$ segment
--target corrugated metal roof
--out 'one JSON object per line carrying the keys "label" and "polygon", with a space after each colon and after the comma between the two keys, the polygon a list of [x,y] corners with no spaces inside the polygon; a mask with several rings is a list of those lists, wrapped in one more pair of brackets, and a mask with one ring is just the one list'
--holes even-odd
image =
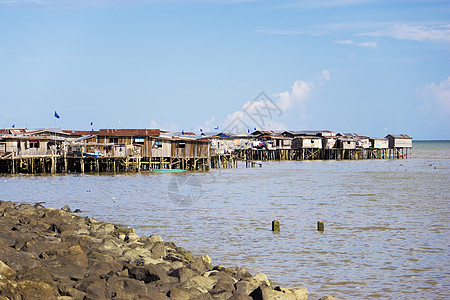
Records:
{"label": "corrugated metal roof", "polygon": [[283,134],[288,134],[296,136],[306,136],[304,135],[315,136],[324,135],[324,134],[328,136],[330,135],[334,135],[334,132],[327,130],[302,130],[298,131],[288,130],[286,131],[284,131]]}
{"label": "corrugated metal roof", "polygon": [[358,133],[339,133],[336,135],[350,138],[361,139],[366,139],[370,137],[366,136],[365,136]]}
{"label": "corrugated metal roof", "polygon": [[401,139],[411,139],[413,138],[406,134],[389,134],[385,137],[388,138],[390,136],[394,138]]}
{"label": "corrugated metal roof", "polygon": [[158,129],[100,129],[99,131],[99,135],[102,136],[159,136],[160,134],[160,130]]}
{"label": "corrugated metal roof", "polygon": [[80,130],[62,130],[63,133],[66,133],[72,135],[80,136],[91,135],[95,135],[99,134],[99,131],[93,131],[95,130],[90,131]]}

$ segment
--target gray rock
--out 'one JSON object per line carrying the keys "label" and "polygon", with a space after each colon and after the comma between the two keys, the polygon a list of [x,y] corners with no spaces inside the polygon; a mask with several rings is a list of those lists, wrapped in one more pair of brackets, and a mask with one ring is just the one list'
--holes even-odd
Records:
{"label": "gray rock", "polygon": [[157,281],[162,279],[166,279],[168,277],[162,268],[155,265],[149,265],[145,266],[141,266],[131,267],[132,268],[127,267],[131,278],[142,281],[146,283],[151,283],[149,282]]}
{"label": "gray rock", "polygon": [[177,300],[189,300],[191,299],[191,295],[189,289],[177,287],[173,288],[167,293],[167,295],[170,299]]}
{"label": "gray rock", "polygon": [[26,280],[17,282],[17,292],[21,295],[23,299],[54,299],[59,295],[58,291],[56,287],[41,281],[37,281]]}
{"label": "gray rock", "polygon": [[178,278],[179,282],[184,282],[192,278],[196,275],[196,273],[190,269],[189,269],[185,267],[181,267],[169,273],[169,277],[170,276],[177,278]]}
{"label": "gray rock", "polygon": [[86,297],[86,293],[67,285],[61,285],[58,287],[59,293],[62,296],[72,297],[70,298],[77,300],[82,300]]}
{"label": "gray rock", "polygon": [[161,258],[165,257],[167,253],[166,254],[165,246],[161,243],[156,243],[151,249],[151,253],[154,259],[155,258]]}
{"label": "gray rock", "polygon": [[68,213],[72,212],[69,206],[67,205],[63,207],[60,209],[66,212],[70,212]]}
{"label": "gray rock", "polygon": [[260,286],[250,294],[251,297],[255,300],[255,299],[262,300],[295,300],[297,299],[294,295],[290,293],[286,293],[279,291],[277,291],[265,286]]}
{"label": "gray rock", "polygon": [[149,242],[154,243],[162,243],[164,242],[161,236],[159,235],[151,235],[148,239]]}
{"label": "gray rock", "polygon": [[304,288],[300,288],[296,289],[285,288],[277,286],[276,288],[275,286],[275,290],[278,291],[288,294],[290,294],[294,295],[297,300],[307,300],[308,296],[308,289]]}
{"label": "gray rock", "polygon": [[6,264],[2,261],[0,259],[0,279],[11,279],[15,277],[16,273],[13,269],[12,269]]}
{"label": "gray rock", "polygon": [[245,278],[241,280],[235,284],[236,289],[236,293],[239,294],[249,295],[260,286],[270,286],[270,282],[268,280],[266,275],[261,273],[259,273],[252,277],[246,278]]}
{"label": "gray rock", "polygon": [[196,288],[197,289],[203,293],[206,293],[212,289],[218,280],[217,278],[207,277],[206,277],[198,275],[181,284],[180,286],[188,289],[192,288]]}
{"label": "gray rock", "polygon": [[235,290],[234,284],[234,280],[230,275],[229,277],[223,276],[213,276],[218,278],[218,280],[214,286],[212,290],[210,290],[210,294],[216,299],[226,299],[230,298]]}

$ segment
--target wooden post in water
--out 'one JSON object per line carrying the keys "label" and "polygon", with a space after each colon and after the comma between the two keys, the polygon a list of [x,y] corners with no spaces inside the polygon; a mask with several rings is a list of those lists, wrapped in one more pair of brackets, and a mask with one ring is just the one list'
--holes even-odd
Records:
{"label": "wooden post in water", "polygon": [[321,232],[325,231],[324,230],[324,222],[322,221],[318,221],[317,224],[317,230]]}
{"label": "wooden post in water", "polygon": [[280,230],[280,222],[277,220],[273,220],[272,223],[272,231],[277,232],[281,231]]}

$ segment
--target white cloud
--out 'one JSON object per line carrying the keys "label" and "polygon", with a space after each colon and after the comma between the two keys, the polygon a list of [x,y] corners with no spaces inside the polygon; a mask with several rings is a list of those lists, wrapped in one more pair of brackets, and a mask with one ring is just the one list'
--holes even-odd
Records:
{"label": "white cloud", "polygon": [[364,36],[387,37],[406,40],[425,41],[435,41],[450,42],[450,24],[442,25],[437,25],[429,26],[419,25],[419,26],[404,24],[396,24],[386,28],[378,31],[361,33],[357,35]]}
{"label": "white cloud", "polygon": [[450,115],[450,76],[438,84],[433,83],[429,83],[422,87],[417,89],[416,93],[422,97],[427,100],[421,108],[423,110],[427,110],[446,116]]}
{"label": "white cloud", "polygon": [[333,43],[345,45],[353,45],[361,47],[374,48],[378,47],[376,42],[365,42],[355,43],[354,41],[350,40],[336,40],[338,41],[333,41]]}
{"label": "white cloud", "polygon": [[[283,120],[289,115],[295,119],[305,120],[310,118],[306,113],[306,104],[315,85],[312,81],[296,80],[288,91],[281,92],[273,95],[273,99],[269,99],[262,97],[246,103],[242,106],[242,110],[233,112],[226,117],[222,127],[226,131],[245,131],[249,129],[253,130],[254,126],[259,129],[274,130],[283,130],[288,127]],[[316,75],[317,82],[321,85],[331,79],[331,70],[323,70]]]}
{"label": "white cloud", "polygon": [[339,41],[334,41],[334,43],[346,45],[352,45],[353,43],[353,41],[351,40],[337,40]]}
{"label": "white cloud", "polygon": [[360,42],[362,43],[358,43],[357,46],[364,47],[372,48],[376,48],[377,47],[377,43],[375,42]]}
{"label": "white cloud", "polygon": [[280,108],[280,109],[284,111],[288,110],[297,105],[303,105],[306,101],[309,94],[314,84],[301,80],[296,80],[293,84],[290,91],[286,91],[275,95],[278,99],[277,104]]}
{"label": "white cloud", "polygon": [[320,72],[319,72],[316,76],[318,83],[322,85],[327,81],[329,81],[331,78],[331,71],[329,70],[324,70]]}

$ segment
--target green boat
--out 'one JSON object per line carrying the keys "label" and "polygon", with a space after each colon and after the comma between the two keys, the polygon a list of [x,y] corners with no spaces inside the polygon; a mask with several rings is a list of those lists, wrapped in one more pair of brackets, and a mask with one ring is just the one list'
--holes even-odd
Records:
{"label": "green boat", "polygon": [[151,168],[152,172],[163,173],[175,173],[186,172],[186,170],[180,169],[152,169]]}

